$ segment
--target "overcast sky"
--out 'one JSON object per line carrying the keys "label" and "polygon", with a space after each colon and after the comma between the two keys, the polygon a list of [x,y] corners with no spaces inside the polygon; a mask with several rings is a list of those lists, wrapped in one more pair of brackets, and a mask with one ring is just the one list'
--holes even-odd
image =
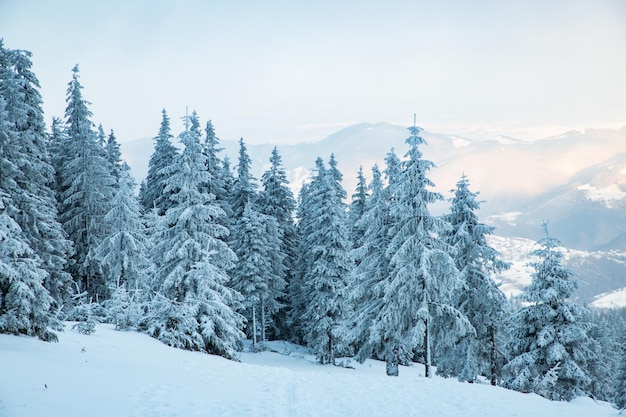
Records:
{"label": "overcast sky", "polygon": [[285,143],[291,141],[321,139],[342,127],[359,122],[390,122],[409,126],[416,112],[419,125],[433,132],[472,136],[504,134],[528,140],[574,128],[626,126],[626,0],[373,1],[256,1],[0,0],[0,34],[7,48],[33,51],[34,70],[41,83],[47,121],[64,114],[66,89],[74,64],[79,63],[84,97],[92,103],[93,121],[108,130],[114,129],[120,142],[157,135],[163,107],[170,113],[174,134],[180,133],[185,107],[198,112],[202,125],[211,118],[221,139],[244,138],[248,143]]}

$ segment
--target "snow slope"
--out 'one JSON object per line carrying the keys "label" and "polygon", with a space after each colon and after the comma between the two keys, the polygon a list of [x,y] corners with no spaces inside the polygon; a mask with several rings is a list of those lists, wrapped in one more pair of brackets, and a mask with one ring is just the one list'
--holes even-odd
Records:
{"label": "snow slope", "polygon": [[543,416],[594,417],[617,416],[618,412],[606,403],[597,403],[587,398],[579,398],[570,403],[548,401],[536,395],[523,394],[483,384],[463,384],[451,379],[423,378],[421,366],[402,367],[398,378],[384,376],[384,363],[369,361],[362,365],[352,363],[355,369],[319,365],[301,348],[283,343],[271,344],[279,352],[243,353],[241,364],[213,356],[171,348],[145,335],[132,332],[118,332],[108,325],[99,325],[95,334],[88,337],[71,330],[68,324],[67,330],[59,335],[60,343],[45,343],[32,338],[0,335],[0,417],[80,417],[241,416],[361,416],[412,416],[431,417],[462,416],[471,417]]}

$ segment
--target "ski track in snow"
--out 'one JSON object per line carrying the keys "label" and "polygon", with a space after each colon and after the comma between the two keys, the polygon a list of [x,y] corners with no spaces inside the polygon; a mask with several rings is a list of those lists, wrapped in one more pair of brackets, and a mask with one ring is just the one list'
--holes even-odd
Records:
{"label": "ski track in snow", "polygon": [[497,417],[552,417],[556,416],[579,417],[617,416],[618,412],[607,404],[584,398],[577,399],[570,403],[548,401],[536,395],[523,394],[483,384],[461,384],[452,379],[424,378],[422,366],[401,367],[399,378],[386,377],[384,363],[371,360],[362,364],[350,363],[355,369],[317,365],[312,355],[297,347],[290,354],[281,342],[272,345],[279,352],[242,353],[240,363],[209,355],[170,348],[147,336],[132,332],[115,332],[110,325],[98,325],[95,335],[85,336],[71,330],[69,324],[64,332],[59,334],[60,343],[45,343],[32,338],[0,335],[0,417],[7,417],[106,417],[198,417],[202,416],[299,417],[413,416],[428,417],[464,416]]}

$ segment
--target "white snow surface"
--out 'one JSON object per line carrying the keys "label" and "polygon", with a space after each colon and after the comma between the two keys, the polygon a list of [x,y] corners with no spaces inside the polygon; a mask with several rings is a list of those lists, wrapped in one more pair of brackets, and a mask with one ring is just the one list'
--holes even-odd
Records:
{"label": "white snow surface", "polygon": [[469,384],[437,377],[423,378],[423,366],[400,367],[400,377],[386,377],[384,363],[369,360],[362,365],[352,362],[353,369],[319,365],[305,349],[290,344],[273,342],[268,345],[276,352],[242,353],[240,363],[210,355],[171,348],[144,334],[115,331],[111,325],[98,325],[95,334],[88,336],[72,331],[69,322],[65,332],[59,333],[59,343],[45,343],[34,338],[0,335],[0,416],[13,417],[89,417],[258,416],[359,416],[484,417],[543,416],[594,417],[617,416],[619,412],[606,403],[598,403],[588,398],[578,398],[571,402],[552,402],[533,394],[524,394],[480,383]]}
{"label": "white snow surface", "polygon": [[618,290],[606,293],[601,294],[595,297],[591,304],[592,307],[603,309],[609,309],[626,308],[626,287]]}
{"label": "white snow surface", "polygon": [[607,207],[611,207],[611,202],[622,199],[626,198],[626,192],[617,184],[611,184],[601,188],[593,186],[590,184],[585,184],[578,187],[578,190],[585,192],[588,199],[595,202],[600,202],[604,203]]}

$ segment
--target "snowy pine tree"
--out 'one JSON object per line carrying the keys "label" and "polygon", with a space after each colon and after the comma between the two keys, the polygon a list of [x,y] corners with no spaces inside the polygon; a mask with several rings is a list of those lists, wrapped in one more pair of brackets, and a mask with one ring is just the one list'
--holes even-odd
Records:
{"label": "snowy pine tree", "polygon": [[267,340],[266,331],[274,315],[282,306],[279,300],[283,297],[286,284],[284,278],[285,274],[284,257],[281,250],[281,235],[277,222],[274,217],[263,214],[255,210],[252,204],[248,202],[242,215],[237,221],[235,225],[238,232],[233,243],[238,260],[232,275],[231,286],[243,295],[243,303],[248,324],[247,332],[253,341],[253,347],[256,349],[258,338],[263,342]]}
{"label": "snowy pine tree", "polygon": [[117,183],[120,177],[120,172],[124,169],[121,156],[121,152],[119,143],[118,143],[113,130],[111,130],[106,142],[105,146],[106,158],[109,164],[111,174]]}
{"label": "snowy pine tree", "polygon": [[340,174],[335,165],[329,171],[324,168],[323,163],[318,157],[317,166],[317,176],[310,186],[304,197],[307,214],[301,227],[301,251],[307,255],[303,258],[301,283],[303,293],[306,297],[303,307],[301,322],[305,343],[316,352],[318,360],[323,364],[334,363],[335,358],[345,347],[345,336],[339,333],[339,326],[345,317],[347,280],[351,269],[352,261],[350,255],[351,246],[346,225],[346,214],[341,195],[345,194],[339,182]]}
{"label": "snowy pine tree", "polygon": [[363,214],[355,226],[364,231],[362,244],[353,251],[353,258],[362,260],[353,269],[349,283],[349,303],[355,311],[345,323],[348,339],[357,349],[357,359],[360,363],[373,356],[380,359],[384,359],[384,346],[372,329],[372,324],[384,302],[384,293],[387,280],[389,276],[389,259],[386,253],[386,249],[389,244],[389,230],[390,226],[389,207],[386,190],[383,186],[380,169],[375,165],[372,169],[373,178],[369,186],[371,194],[366,200]]}
{"label": "snowy pine tree", "polygon": [[618,409],[622,412],[626,407],[626,337],[624,337],[621,342],[621,356],[619,365],[619,369],[615,377],[616,382],[615,387],[615,404]]}
{"label": "snowy pine tree", "polygon": [[117,190],[112,202],[111,208],[104,218],[108,225],[107,229],[109,233],[102,241],[95,251],[95,255],[102,267],[106,285],[109,290],[108,310],[117,328],[131,328],[138,324],[137,312],[141,293],[147,285],[148,274],[152,271],[145,242],[146,238],[144,227],[140,217],[140,206],[134,195],[135,182],[131,175],[129,166],[124,164],[120,173]]}
{"label": "snowy pine tree", "polygon": [[47,275],[46,271],[41,268],[42,261],[32,250],[24,236],[20,227],[11,217],[9,213],[17,211],[11,206],[10,197],[0,188],[0,333],[34,336],[46,341],[56,341],[57,337],[53,330],[62,328],[61,324],[51,310],[52,298],[43,285]]}
{"label": "snowy pine tree", "polygon": [[384,301],[373,323],[372,333],[377,336],[377,342],[385,345],[388,374],[397,375],[397,360],[411,358],[415,350],[419,348],[423,352],[426,376],[430,378],[433,349],[452,343],[458,337],[472,330],[467,318],[453,305],[452,296],[462,284],[453,261],[449,255],[447,245],[440,238],[448,226],[443,220],[430,214],[428,204],[442,199],[442,195],[428,190],[433,184],[425,175],[435,164],[423,159],[418,146],[426,142],[419,136],[420,128],[414,126],[409,129],[411,136],[406,140],[410,148],[406,155],[408,159],[402,163],[402,170],[390,190],[391,239],[387,251],[390,262],[390,272],[384,291]]}
{"label": "snowy pine tree", "polygon": [[109,171],[104,148],[99,145],[90,118],[92,114],[88,108],[88,103],[82,96],[82,86],[78,79],[78,66],[74,66],[72,82],[68,83],[66,117],[68,140],[66,144],[70,147],[63,152],[70,156],[61,167],[62,184],[64,191],[61,197],[62,204],[60,218],[67,234],[74,244],[76,251],[74,258],[75,262],[71,269],[71,273],[81,292],[85,290],[96,299],[106,296],[107,290],[93,252],[101,242],[106,234],[104,218],[109,209],[114,189],[114,179]]}
{"label": "snowy pine tree", "polygon": [[143,190],[140,194],[140,201],[145,213],[149,212],[154,206],[159,209],[158,214],[163,215],[168,208],[172,205],[170,198],[171,193],[164,193],[166,179],[168,176],[167,169],[172,166],[177,155],[178,151],[172,143],[173,136],[171,132],[170,124],[170,120],[164,108],[162,111],[162,120],[158,134],[154,139],[155,143],[154,150],[149,161],[148,172]]}
{"label": "snowy pine tree", "polygon": [[[296,261],[298,240],[293,219],[296,204],[288,182],[286,173],[282,165],[282,159],[276,147],[274,147],[270,159],[271,166],[264,173],[261,178],[263,189],[259,192],[258,204],[260,212],[275,219],[277,223],[280,246],[277,253],[283,258],[282,264],[275,264],[275,274],[279,276],[285,281],[286,291],[293,276]],[[286,309],[281,309],[275,317],[270,336],[286,338],[289,333]],[[286,293],[279,300],[282,304],[289,305],[290,301]]]}
{"label": "snowy pine tree", "polygon": [[[363,245],[363,241],[364,229],[358,224],[365,211],[367,196],[367,186],[362,167],[360,165],[357,175],[357,184],[355,192],[352,196],[352,200],[349,207],[348,218],[348,227],[350,235],[350,240],[355,248]],[[355,262],[359,263],[360,259],[355,259]]]}
{"label": "snowy pine tree", "polygon": [[4,49],[0,40],[0,103],[0,137],[0,156],[3,160],[0,172],[0,187],[10,194],[12,203],[17,209],[12,218],[18,223],[28,244],[42,261],[41,266],[47,273],[43,284],[53,298],[53,308],[58,309],[70,301],[71,295],[71,277],[66,271],[69,257],[72,253],[72,244],[67,239],[59,222],[55,192],[55,174],[47,150],[47,137],[43,118],[42,101],[39,91],[39,83],[31,68],[30,52],[24,51],[15,51]]}
{"label": "snowy pine tree", "polygon": [[185,148],[173,163],[176,168],[167,179],[164,191],[171,194],[174,205],[167,210],[163,227],[155,250],[161,260],[156,271],[160,291],[153,298],[151,311],[146,323],[148,333],[171,346],[215,354],[233,359],[237,357],[236,348],[242,337],[243,317],[235,311],[240,308],[241,295],[226,286],[229,279],[228,271],[233,268],[236,257],[222,239],[229,231],[220,224],[226,213],[215,203],[213,194],[200,193],[200,187],[210,182],[211,178],[206,168],[206,156],[202,153],[198,120],[195,111],[188,120],[189,128],[179,136]]}
{"label": "snowy pine tree", "polygon": [[574,272],[562,265],[563,254],[558,250],[559,241],[550,235],[546,223],[543,224],[545,237],[538,241],[539,248],[531,253],[539,259],[529,264],[534,270],[531,284],[523,289],[521,300],[530,303],[514,314],[511,327],[510,355],[511,359],[504,367],[504,386],[522,392],[533,392],[552,400],[570,400],[578,396],[589,395],[592,379],[588,367],[595,357],[594,344],[588,335],[590,327],[588,309],[568,300],[580,284],[573,278]]}
{"label": "snowy pine tree", "polygon": [[256,180],[251,172],[251,159],[247,151],[247,148],[242,137],[239,142],[239,155],[237,169],[237,176],[234,182],[230,200],[230,204],[232,211],[233,221],[235,222],[242,216],[247,204],[256,204],[257,195],[256,192]]}
{"label": "snowy pine tree", "polygon": [[508,318],[508,302],[491,275],[506,269],[510,266],[501,260],[497,251],[488,245],[486,237],[492,233],[494,228],[479,222],[476,213],[481,205],[476,199],[478,193],[470,192],[468,179],[464,174],[456,185],[451,203],[451,212],[445,217],[452,228],[446,235],[464,286],[459,293],[456,306],[469,320],[475,331],[459,340],[438,359],[438,373],[447,376],[456,376],[462,381],[474,382],[479,375],[487,377],[492,385],[496,385],[501,376],[501,370],[505,360],[505,341],[503,337],[505,322]]}

